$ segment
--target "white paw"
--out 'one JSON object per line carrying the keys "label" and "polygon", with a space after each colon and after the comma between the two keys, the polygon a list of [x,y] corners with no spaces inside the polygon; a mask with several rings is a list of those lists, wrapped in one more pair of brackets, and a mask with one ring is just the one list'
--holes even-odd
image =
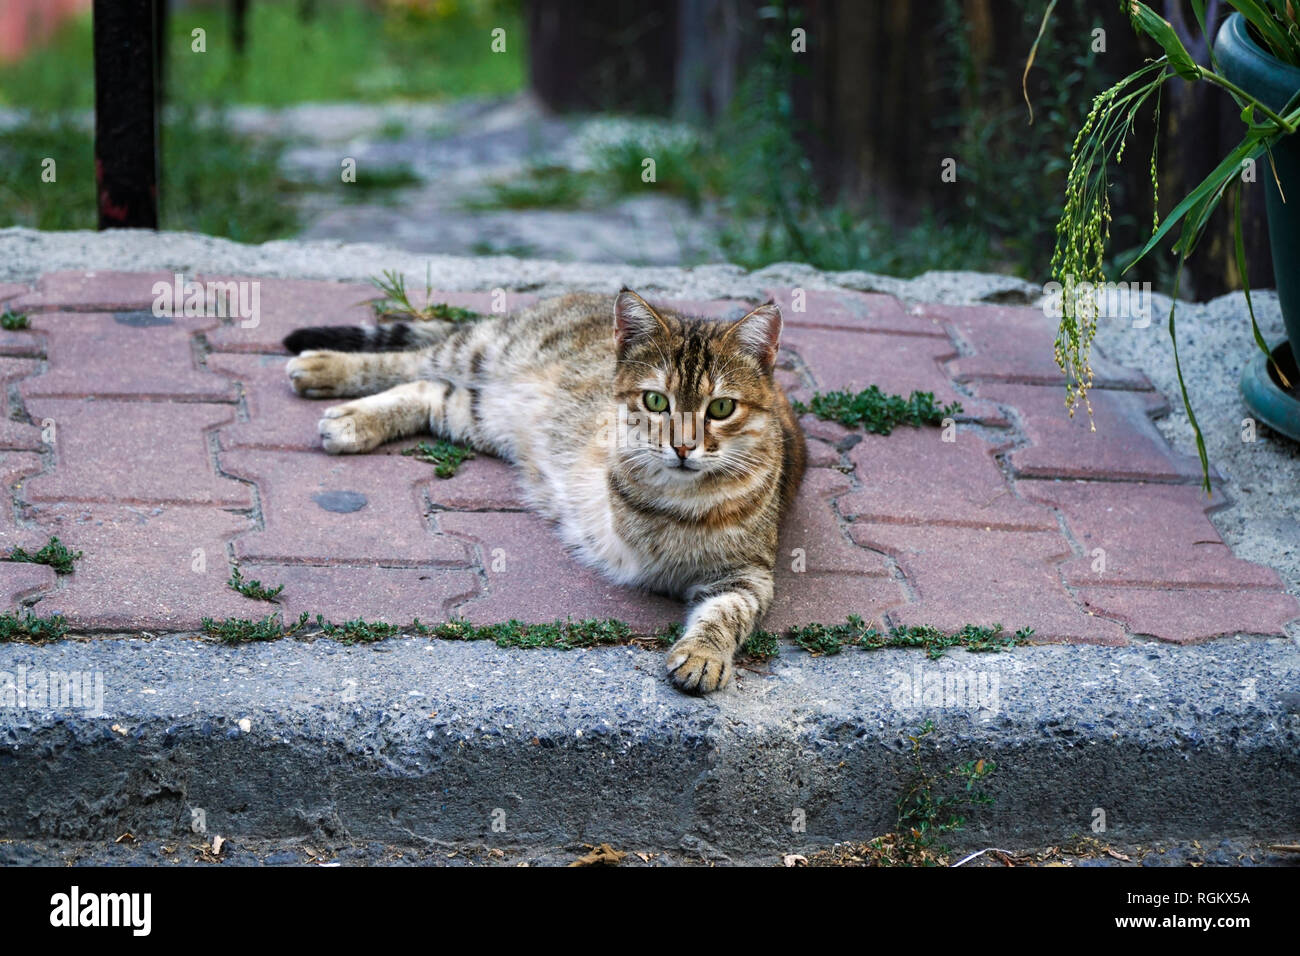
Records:
{"label": "white paw", "polygon": [[371,428],[367,428],[364,414],[354,407],[348,405],[332,406],[324,412],[325,417],[318,422],[318,431],[324,450],[331,454],[349,454],[365,452],[377,446],[380,442]]}
{"label": "white paw", "polygon": [[308,350],[289,360],[286,365],[286,370],[291,383],[297,393],[306,397],[319,398],[343,395],[348,373],[345,355],[335,352]]}

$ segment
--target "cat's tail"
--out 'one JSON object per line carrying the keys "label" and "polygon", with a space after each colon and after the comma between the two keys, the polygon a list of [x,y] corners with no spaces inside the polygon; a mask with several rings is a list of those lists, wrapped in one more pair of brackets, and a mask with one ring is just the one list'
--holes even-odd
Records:
{"label": "cat's tail", "polygon": [[405,323],[388,323],[377,326],[328,326],[308,327],[296,330],[284,338],[283,346],[295,355],[307,350],[328,350],[348,352],[377,352],[414,350],[439,342],[451,331],[452,323],[437,321],[417,324]]}

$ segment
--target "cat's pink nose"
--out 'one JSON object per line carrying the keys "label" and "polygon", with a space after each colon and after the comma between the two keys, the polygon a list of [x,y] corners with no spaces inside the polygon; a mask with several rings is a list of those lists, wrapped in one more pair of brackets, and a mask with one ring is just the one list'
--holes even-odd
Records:
{"label": "cat's pink nose", "polygon": [[674,449],[680,460],[685,460],[689,456],[690,450],[690,446],[683,445],[681,446],[674,446]]}

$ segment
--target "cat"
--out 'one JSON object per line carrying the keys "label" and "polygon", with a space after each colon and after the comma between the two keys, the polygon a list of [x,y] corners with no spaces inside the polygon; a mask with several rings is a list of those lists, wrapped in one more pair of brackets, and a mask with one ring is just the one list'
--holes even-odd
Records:
{"label": "cat", "polygon": [[734,656],[772,603],[779,520],[793,499],[805,469],[806,445],[794,412],[773,374],[783,325],[779,307],[769,300],[735,321],[698,318],[655,306],[625,287],[616,297],[579,293],[542,301],[519,313],[457,325],[445,321],[299,329],[286,338],[288,376],[297,394],[311,398],[361,397],[326,409],[317,427],[325,451],[335,454],[367,452],[390,440],[430,432],[508,460],[520,467],[525,494],[534,509],[555,523],[563,540],[579,558],[617,582],[683,598],[691,605],[682,635],[667,652],[667,675],[683,691],[706,694],[729,684],[734,674]]}

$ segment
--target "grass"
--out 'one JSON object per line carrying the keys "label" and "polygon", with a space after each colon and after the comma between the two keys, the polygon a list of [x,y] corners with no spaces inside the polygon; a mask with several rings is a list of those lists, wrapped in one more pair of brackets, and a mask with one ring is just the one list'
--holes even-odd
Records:
{"label": "grass", "polygon": [[70,551],[57,537],[52,536],[45,545],[33,554],[20,547],[15,547],[3,560],[14,562],[41,564],[47,565],[54,569],[57,574],[62,575],[71,574],[74,570],[74,562],[82,557],[82,551]]}
{"label": "grass", "polygon": [[803,414],[809,411],[824,420],[835,421],[847,427],[857,427],[874,434],[888,435],[901,424],[913,427],[941,425],[944,419],[962,411],[960,402],[942,406],[936,405],[933,393],[914,391],[906,398],[881,391],[878,386],[873,385],[855,394],[843,391],[822,392],[815,393],[809,405],[797,401],[792,403],[796,413]]}
{"label": "grass", "polygon": [[444,439],[436,439],[432,442],[421,441],[415,447],[402,451],[402,455],[435,465],[435,474],[442,479],[449,479],[455,475],[460,465],[466,460],[474,457],[474,452],[466,447]]}
{"label": "grass", "polygon": [[384,270],[380,276],[372,276],[369,281],[382,295],[372,303],[375,314],[381,318],[401,318],[417,321],[432,321],[439,320],[457,323],[473,321],[481,318],[481,314],[469,309],[452,306],[444,302],[434,302],[430,267],[426,271],[424,306],[418,306],[411,300],[404,274],[394,270]]}
{"label": "grass", "polygon": [[245,581],[238,567],[234,567],[228,583],[229,587],[241,594],[252,599],[273,602],[284,589],[284,584],[279,585],[272,589],[268,589],[258,580]]}
{"label": "grass", "polygon": [[301,631],[309,622],[309,616],[305,611],[296,622],[286,626],[279,614],[271,614],[259,620],[239,619],[224,619],[219,621],[205,616],[201,621],[201,628],[207,635],[227,644],[238,644],[271,641],[293,636]]}
{"label": "grass", "polygon": [[832,625],[816,623],[790,629],[786,635],[795,645],[816,656],[832,656],[838,654],[846,647],[856,647],[866,651],[888,648],[913,648],[925,650],[931,660],[942,657],[947,649],[959,647],[971,652],[996,652],[1027,644],[1034,633],[1032,628],[1024,628],[1007,635],[1000,624],[989,626],[967,625],[951,634],[929,625],[895,626],[884,632],[866,623],[857,615],[850,615],[845,623]]}
{"label": "grass", "polygon": [[[304,102],[355,100],[375,102],[397,98],[419,99],[506,95],[522,89],[527,81],[521,6],[515,1],[470,0],[457,3],[391,5],[384,11],[377,4],[316,2],[312,17],[299,16],[299,3],[258,2],[249,5],[246,54],[239,58],[230,41],[229,4],[173,6],[169,27],[168,86],[196,99],[281,106]],[[90,14],[72,20],[47,47],[0,71],[0,105],[62,109],[93,107],[92,38]],[[492,28],[506,30],[506,52],[490,52]],[[205,30],[206,52],[192,50],[192,30]]]}
{"label": "grass", "polygon": [[[218,112],[203,112],[193,105],[181,104],[169,112],[162,137],[162,168],[160,224],[165,229],[196,231],[246,242],[260,242],[296,233],[298,216],[284,193],[293,187],[281,176],[279,159],[285,145],[274,139],[252,139],[233,133]],[[45,230],[95,229],[97,214],[92,135],[90,129],[63,116],[34,113],[0,137],[0,222]],[[56,181],[46,183],[40,178],[44,159],[55,159]]]}
{"label": "grass", "polygon": [[6,331],[14,331],[29,329],[29,322],[28,317],[24,314],[18,313],[6,308],[0,314],[0,328]]}
{"label": "grass", "polygon": [[36,644],[63,639],[67,631],[66,621],[62,615],[55,615],[48,617],[39,617],[28,611],[22,617],[8,613],[0,614],[0,642],[31,643]]}

